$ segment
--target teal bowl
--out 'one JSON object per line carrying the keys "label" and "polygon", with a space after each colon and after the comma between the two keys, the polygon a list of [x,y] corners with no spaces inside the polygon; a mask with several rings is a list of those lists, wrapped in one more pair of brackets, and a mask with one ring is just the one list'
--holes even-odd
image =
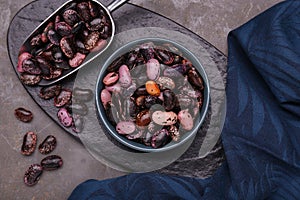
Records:
{"label": "teal bowl", "polygon": [[[158,38],[144,38],[129,42],[118,49],[108,58],[102,67],[97,80],[96,87],[95,91],[96,91],[95,97],[96,111],[100,122],[105,128],[106,133],[112,136],[112,138],[129,148],[135,150],[142,152],[160,152],[170,150],[178,147],[194,138],[198,130],[201,126],[204,120],[208,110],[210,98],[210,90],[209,81],[206,73],[200,61],[186,48],[182,45],[168,39]],[[164,146],[158,148],[154,148],[127,138],[117,132],[115,126],[112,125],[108,119],[100,97],[101,91],[105,87],[103,83],[103,79],[107,72],[107,68],[111,65],[112,62],[121,56],[127,53],[139,45],[148,42],[152,42],[156,44],[170,44],[181,52],[182,56],[191,61],[193,65],[202,77],[204,84],[203,100],[203,104],[196,119],[194,119],[194,125],[192,129],[188,131],[181,135],[179,141],[171,141]]]}

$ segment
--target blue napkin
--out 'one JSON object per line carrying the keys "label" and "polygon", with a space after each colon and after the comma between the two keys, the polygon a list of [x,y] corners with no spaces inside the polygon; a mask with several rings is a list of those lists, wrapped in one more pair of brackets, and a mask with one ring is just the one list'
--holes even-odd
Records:
{"label": "blue napkin", "polygon": [[130,174],[125,176],[101,181],[89,180],[77,186],[70,196],[69,200],[86,199],[248,199],[300,199],[300,0],[289,0],[278,4],[259,15],[242,26],[228,34],[228,77],[226,89],[227,97],[227,114],[224,128],[222,132],[222,140],[226,156],[226,160],[222,166],[212,177],[205,179],[172,176],[153,173]]}

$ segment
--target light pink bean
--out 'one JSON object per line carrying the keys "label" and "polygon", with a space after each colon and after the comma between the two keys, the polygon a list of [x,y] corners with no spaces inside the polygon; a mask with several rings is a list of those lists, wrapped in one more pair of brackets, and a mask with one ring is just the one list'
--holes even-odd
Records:
{"label": "light pink bean", "polygon": [[111,72],[109,73],[104,77],[103,82],[104,84],[108,86],[108,85],[112,85],[112,84],[116,83],[117,80],[118,82],[119,76],[116,72]]}
{"label": "light pink bean", "polygon": [[118,83],[115,84],[111,86],[105,86],[105,88],[109,91],[113,93],[114,92],[119,93],[121,90],[121,85]]}
{"label": "light pink bean", "polygon": [[176,113],[172,112],[173,111],[168,112],[162,111],[155,111],[152,115],[152,120],[157,124],[165,126],[172,125],[176,123],[177,121],[177,117]]}
{"label": "light pink bean", "polygon": [[78,67],[81,63],[82,65],[82,63],[86,57],[86,55],[81,53],[77,52],[73,58],[69,60],[69,65],[74,68]]}
{"label": "light pink bean", "polygon": [[60,122],[66,127],[68,127],[72,125],[73,118],[72,117],[69,113],[65,108],[61,108],[61,110],[60,108],[57,114],[57,116]]}
{"label": "light pink bean", "polygon": [[147,75],[150,80],[155,80],[159,77],[160,73],[160,64],[158,60],[156,59],[151,59],[147,62],[146,67],[147,65]]}
{"label": "light pink bean", "polygon": [[193,119],[191,115],[186,108],[185,110],[181,110],[178,114],[178,119],[182,128],[186,130],[190,130],[192,129],[194,124],[193,123]]}
{"label": "light pink bean", "polygon": [[101,101],[104,107],[107,107],[107,105],[110,101],[111,103],[111,96],[110,92],[106,89],[104,89],[100,92],[102,93],[100,95]]}
{"label": "light pink bean", "polygon": [[122,65],[119,69],[119,82],[121,86],[126,88],[130,86],[132,82],[132,80],[128,67],[126,65]]}
{"label": "light pink bean", "polygon": [[116,129],[119,134],[127,134],[125,135],[133,133],[135,131],[136,127],[134,123],[130,121],[121,121],[117,124]]}

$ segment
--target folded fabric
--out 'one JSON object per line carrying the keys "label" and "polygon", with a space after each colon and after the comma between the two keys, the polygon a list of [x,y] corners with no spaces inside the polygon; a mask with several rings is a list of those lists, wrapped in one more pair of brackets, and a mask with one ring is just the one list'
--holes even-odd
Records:
{"label": "folded fabric", "polygon": [[70,200],[81,199],[248,199],[300,199],[300,0],[291,0],[279,3],[230,33],[228,37],[228,78],[226,87],[227,103],[227,115],[222,135],[222,139],[226,160],[222,166],[211,178],[203,179],[173,176],[152,173],[130,174],[125,176],[101,181],[89,180],[77,186],[70,196]]}

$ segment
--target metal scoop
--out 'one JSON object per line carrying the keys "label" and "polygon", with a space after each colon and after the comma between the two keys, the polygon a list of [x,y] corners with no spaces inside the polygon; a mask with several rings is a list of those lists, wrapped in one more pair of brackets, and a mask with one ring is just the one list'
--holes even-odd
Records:
{"label": "metal scoop", "polygon": [[[20,51],[17,70],[20,74],[25,73],[26,75],[42,77],[40,81],[36,84],[31,83],[26,85],[32,85],[47,86],[55,83],[65,78],[85,66],[108,48],[112,41],[115,33],[115,25],[111,13],[129,0],[116,0],[106,7],[96,0],[69,0],[61,6],[39,25],[27,38],[23,44]],[[109,20],[109,33],[110,33],[106,39],[101,39],[102,32],[106,33],[106,26],[99,28],[100,24],[105,24],[105,18],[103,23],[101,17],[89,22],[85,21],[93,11],[95,8],[101,9],[103,13],[99,16],[106,16]],[[82,45],[82,51],[78,52],[72,52],[74,41],[73,35],[79,31],[83,32],[82,27],[88,26],[88,31],[85,33],[79,33],[84,35],[84,41],[75,45]],[[84,2],[82,7],[81,14],[71,12],[78,4]],[[47,61],[50,55],[53,63],[53,57],[55,57],[55,67],[50,67]],[[81,21],[75,24],[66,23],[75,19],[74,18],[79,17]],[[55,46],[57,52],[52,53],[52,50]],[[64,34],[71,31],[70,35]],[[69,44],[68,41],[72,41],[72,45]],[[58,60],[63,57],[66,60]],[[85,16],[86,12],[90,12]],[[67,28],[71,26],[71,30]],[[26,84],[22,78],[20,79]],[[49,31],[47,28],[49,25]],[[42,42],[42,48],[40,47]]]}

